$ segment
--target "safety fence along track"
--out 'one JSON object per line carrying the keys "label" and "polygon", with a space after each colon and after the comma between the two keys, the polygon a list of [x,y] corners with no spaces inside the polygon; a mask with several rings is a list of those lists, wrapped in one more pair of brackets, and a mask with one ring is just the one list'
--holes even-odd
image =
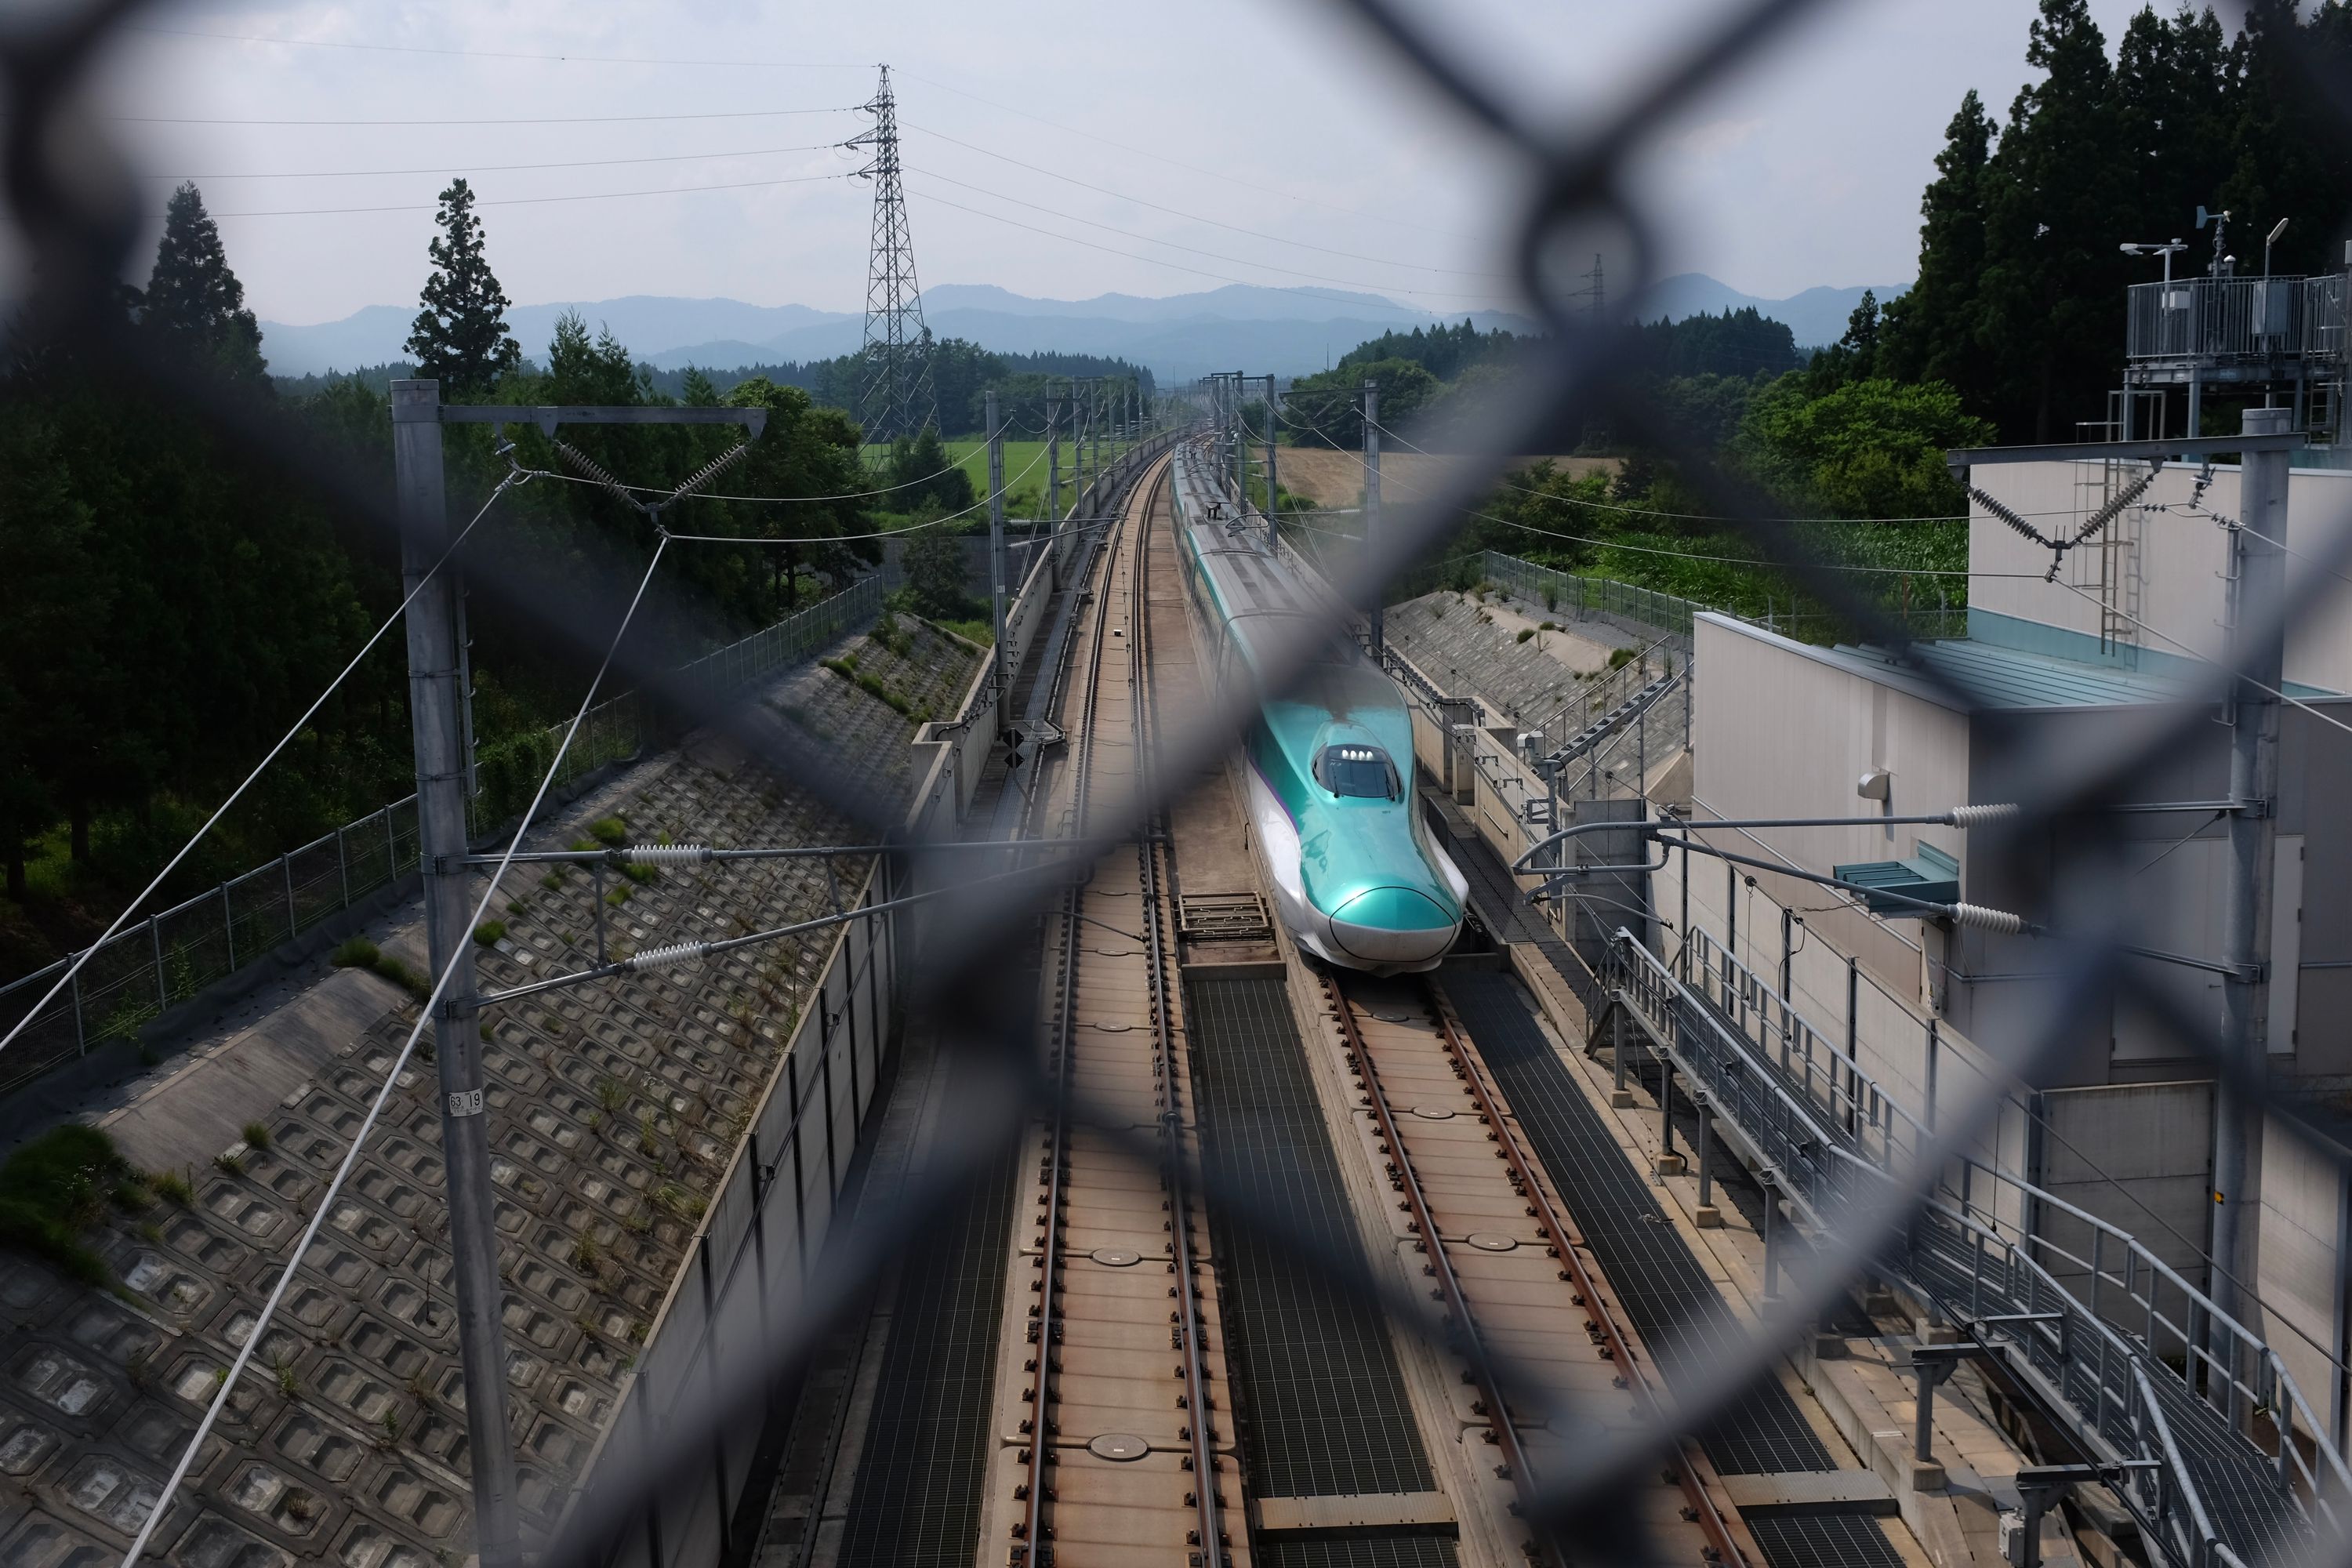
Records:
{"label": "safety fence along track", "polygon": [[[1322,987],[1362,1108],[1371,1118],[1388,1178],[1412,1236],[1412,1255],[1442,1311],[1475,1399],[1469,1412],[1494,1456],[1493,1475],[1511,1489],[1505,1506],[1521,1521],[1538,1521],[1541,1478],[1560,1473],[1570,1452],[1660,1416],[1663,1392],[1648,1369],[1648,1352],[1614,1310],[1612,1292],[1566,1224],[1562,1208],[1435,981],[1325,975]],[[1698,1444],[1687,1440],[1654,1486],[1623,1499],[1628,1544],[1645,1530],[1674,1561],[1763,1564]],[[1536,1522],[1519,1545],[1534,1561],[1559,1564],[1588,1560],[1603,1542],[1580,1532],[1574,1542]],[[1555,1399],[1572,1401],[1572,1414],[1553,1415],[1503,1382],[1498,1360],[1540,1374]]]}
{"label": "safety fence along track", "polygon": [[[992,1505],[1016,1565],[1105,1563],[1195,1565],[1247,1563],[1246,1542],[1223,1520],[1238,1503],[1238,1470],[1220,1407],[1226,1373],[1209,1272],[1207,1227],[1187,1176],[1196,1154],[1189,1109],[1190,1071],[1173,972],[1164,839],[1157,816],[1144,833],[1107,853],[1066,897],[1046,971],[1045,1070],[1052,1088],[1023,1167],[1036,1171],[1033,1224],[1015,1228],[1022,1295],[1020,1374],[1000,1380],[1016,1397],[1005,1414],[1020,1438]],[[1144,764],[1150,721],[1145,486],[1113,542],[1073,681],[1072,755],[1037,805],[1059,807],[1064,832],[1085,833],[1090,793],[1116,797]],[[1104,1134],[1120,1130],[1158,1139],[1158,1166],[1144,1166]],[[1120,1123],[1113,1129],[1078,1121],[1067,1112],[1074,1092]]]}

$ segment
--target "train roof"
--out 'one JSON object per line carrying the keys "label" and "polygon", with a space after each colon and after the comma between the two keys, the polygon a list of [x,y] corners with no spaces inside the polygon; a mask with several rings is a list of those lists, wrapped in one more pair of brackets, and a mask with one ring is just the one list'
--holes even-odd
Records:
{"label": "train roof", "polygon": [[1255,531],[1221,519],[1188,521],[1187,530],[1225,626],[1253,670],[1264,670],[1268,652],[1284,639],[1307,628],[1322,634],[1307,668],[1285,694],[1286,700],[1329,710],[1337,719],[1369,709],[1402,708],[1402,698],[1391,682],[1371,667],[1354,638],[1344,629],[1331,627],[1316,595],[1282,559],[1265,547]]}

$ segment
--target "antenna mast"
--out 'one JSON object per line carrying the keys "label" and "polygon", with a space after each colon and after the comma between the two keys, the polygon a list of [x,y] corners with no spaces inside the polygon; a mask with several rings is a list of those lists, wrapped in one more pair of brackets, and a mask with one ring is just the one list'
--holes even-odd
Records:
{"label": "antenna mast", "polygon": [[924,323],[902,185],[894,93],[884,64],[877,96],[862,108],[874,117],[874,127],[847,144],[872,149],[872,159],[858,174],[875,181],[867,297],[864,328],[859,414],[866,441],[883,444],[938,425],[936,397],[929,365],[930,335]]}

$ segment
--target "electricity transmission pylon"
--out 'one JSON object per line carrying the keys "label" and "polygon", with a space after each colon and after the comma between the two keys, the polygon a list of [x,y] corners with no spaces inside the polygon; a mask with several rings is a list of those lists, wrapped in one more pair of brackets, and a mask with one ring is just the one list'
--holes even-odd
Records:
{"label": "electricity transmission pylon", "polygon": [[886,443],[938,424],[937,406],[929,363],[930,336],[924,323],[902,185],[894,95],[885,64],[877,95],[864,109],[875,118],[873,127],[848,144],[871,149],[871,160],[859,174],[875,181],[868,287],[864,329],[859,412],[866,442]]}

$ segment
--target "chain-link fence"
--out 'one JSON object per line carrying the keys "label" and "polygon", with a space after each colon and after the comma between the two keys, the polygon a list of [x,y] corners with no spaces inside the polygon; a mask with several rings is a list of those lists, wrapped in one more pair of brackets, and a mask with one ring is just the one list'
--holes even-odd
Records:
{"label": "chain-link fence", "polygon": [[[2245,722],[2276,694],[2249,685],[2240,658],[2205,663],[2168,700],[2109,716],[2092,747],[2026,723],[1989,727],[1976,766],[2019,814],[1980,834],[1971,872],[2030,914],[2048,981],[1980,1085],[1943,1086],[1933,1123],[1905,1131],[1901,1160],[1860,1174],[1832,1126],[1854,1100],[1850,1079],[1827,1109],[1716,1079],[1755,1049],[1718,1026],[1765,977],[1711,991],[1694,983],[1721,971],[1661,956],[1631,928],[1584,987],[1591,1006],[1654,1020],[1670,1059],[1690,1035],[1724,1048],[1674,1068],[1713,1082],[1728,1110],[1750,1097],[1784,1166],[1763,1172],[1768,1192],[1801,1193],[1811,1247],[1788,1268],[1785,1313],[1732,1339],[1677,1384],[1674,1407],[1629,1440],[1563,1445],[1550,1459],[1529,1521],[1546,1536],[1624,1544],[1627,1487],[1754,1385],[1757,1373],[1861,1279],[1899,1267],[1922,1226],[1957,1239],[1916,1285],[1955,1314],[2035,1319],[2014,1370],[2054,1384],[2053,1419],[2076,1399],[2093,1413],[2074,1435],[2130,1471],[2150,1553],[2182,1564],[2341,1559],[2342,1466],[2331,1431],[2240,1326],[2160,1301],[2165,1324],[2137,1345],[2047,1293],[2008,1211],[1943,1205],[1937,1184],[2000,1117],[2000,1082],[2042,1075],[2118,992],[2145,1005],[2189,1069],[2217,1079],[2232,1111],[2266,1108],[2275,1129],[2340,1173],[2338,1146],[2304,1134],[2307,1109],[2128,966],[2141,903],[2116,858],[2113,805],[2148,769],[2211,732],[2217,711]],[[1477,506],[1510,454],[1554,450],[1629,363],[1625,339],[1588,313],[1553,262],[1607,229],[1635,257],[1634,298],[1654,280],[1664,213],[1633,171],[1632,155],[1823,6],[1805,0],[1745,0],[1685,27],[1612,110],[1567,133],[1552,112],[1481,79],[1433,31],[1438,16],[1376,0],[1345,5],[1439,99],[1526,169],[1531,197],[1505,236],[1546,339],[1484,413],[1486,458],[1450,472],[1426,499],[1386,509],[1378,531],[1330,573],[1339,603],[1363,604]],[[543,1562],[601,1562],[709,1467],[713,1444],[793,1381],[930,1214],[987,1171],[1046,1099],[1034,1059],[1038,1001],[1020,976],[1065,873],[1051,868],[942,901],[924,952],[898,957],[904,1007],[992,1075],[1002,1095],[971,1101],[921,1152],[896,1197],[835,1231],[823,1265],[706,1376],[683,1380],[627,1466],[578,1493]],[[241,454],[286,468],[390,541],[396,527],[384,501],[307,449],[268,405],[225,392],[121,323],[115,304],[139,198],[78,103],[110,31],[132,7],[99,0],[22,21],[0,46],[9,135],[7,206],[37,285],[26,320],[130,383],[170,394]],[[364,822],[162,917],[98,956],[68,1013],[71,1048],[280,941],[415,854],[390,811],[380,851]],[[632,664],[615,657],[641,694],[601,721],[580,766],[627,752],[649,718],[720,725],[756,762],[878,837],[893,830],[824,758],[728,706],[725,683]],[[1855,638],[1900,654],[1917,630],[1796,549],[1739,479],[1692,452],[1683,475],[1694,496]],[[1271,1214],[1255,1214],[1204,1175],[1205,1194],[1434,1346],[1457,1332],[1411,1290]],[[2322,528],[2279,606],[2240,618],[2235,647],[2283,641],[2352,561],[2352,527]],[[1190,783],[1230,748],[1238,697],[1169,721],[1150,778]],[[1525,584],[1659,630],[1689,631],[1688,602],[1569,576]],[[1149,1169],[1159,1151],[1123,1112],[1074,1090],[1065,1111]],[[1096,804],[1100,836],[1067,847],[1076,862],[1139,829],[1160,804],[1136,793]],[[1905,678],[1966,712],[1999,704],[1966,668],[1925,662]],[[1497,1352],[1495,1364],[1528,1407],[1572,1413],[1580,1401],[1517,1358]],[[1329,629],[1304,626],[1272,650],[1265,679],[1280,688]],[[482,614],[528,600],[512,567],[471,581]],[[1627,434],[1665,449],[1678,438],[1633,401],[1618,413]],[[593,668],[603,634],[557,620],[540,623]],[[2264,1489],[2256,1504],[2222,1509],[2207,1489],[2219,1475]],[[62,1052],[67,1031],[47,1026],[11,1050]],[[2119,1261],[2094,1254],[2069,1266],[2095,1281]],[[1655,819],[1612,825],[1629,841],[1665,830]],[[923,875],[923,845],[908,844],[901,875]],[[2116,1356],[2085,1373],[2075,1351]]]}
{"label": "chain-link fence", "polygon": [[[414,873],[419,851],[414,795],[125,929],[92,953],[68,986],[33,1017],[0,1061],[0,1095],[16,1089],[111,1042],[135,1040],[149,1022]],[[717,699],[809,658],[847,630],[879,615],[882,586],[869,576],[784,620],[682,667],[677,677]],[[468,804],[469,831],[479,841],[510,828],[558,753],[563,725],[480,747],[478,762],[479,788]],[[561,801],[601,769],[643,753],[664,735],[659,706],[644,692],[629,692],[593,708],[557,771],[549,798]],[[71,955],[0,987],[0,1031],[15,1026],[79,956]]]}

